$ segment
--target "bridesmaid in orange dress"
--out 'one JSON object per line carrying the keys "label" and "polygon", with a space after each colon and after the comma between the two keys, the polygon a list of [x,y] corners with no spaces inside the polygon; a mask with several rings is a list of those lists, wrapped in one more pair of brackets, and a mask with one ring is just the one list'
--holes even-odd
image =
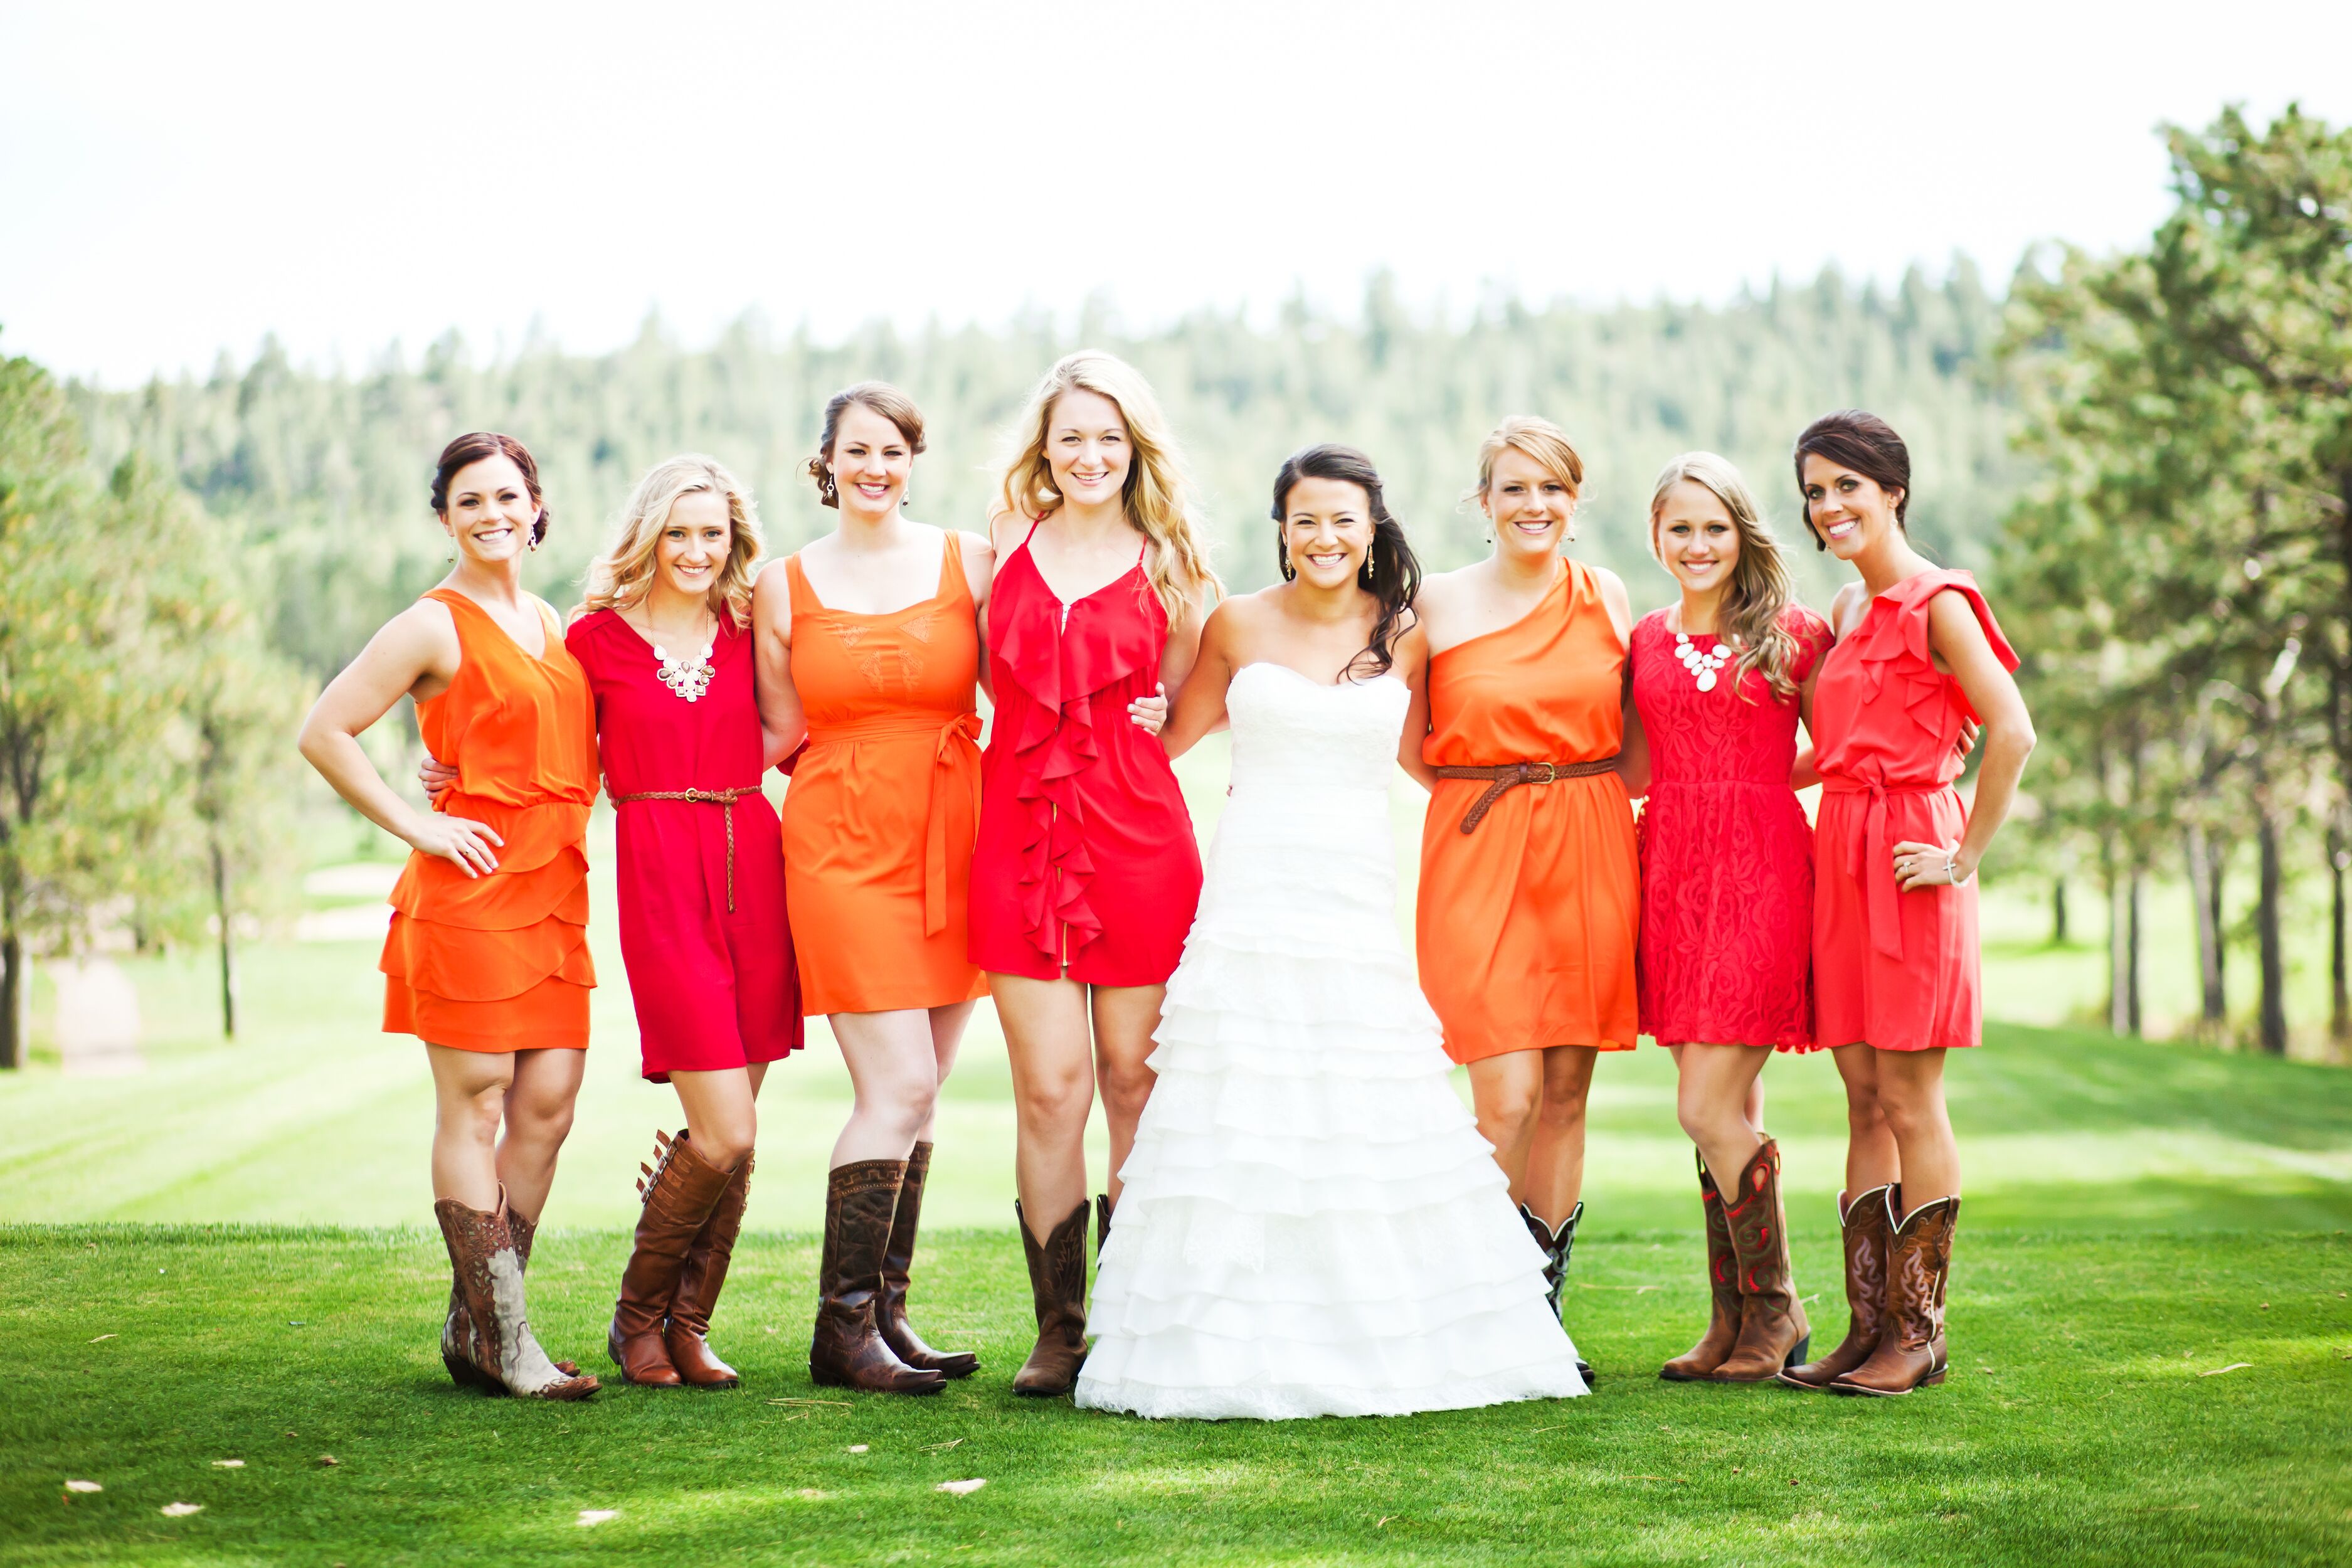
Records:
{"label": "bridesmaid in orange dress", "polygon": [[[545,535],[548,516],[531,455],[509,436],[476,432],[453,440],[440,457],[431,502],[454,546],[454,570],[426,596],[392,619],[322,693],[300,732],[301,752],[355,808],[414,849],[392,898],[394,911],[381,965],[387,977],[383,1029],[424,1038],[437,1096],[431,1167],[436,1209],[456,1276],[442,1353],[454,1380],[492,1392],[570,1401],[595,1393],[598,1383],[547,1358],[526,1321],[522,1276],[583,1074],[593,971],[584,937],[588,912],[583,839],[598,778],[590,689],[551,608],[521,588],[522,562]],[[414,699],[427,751],[456,769],[457,782],[434,811],[418,811],[384,784],[356,741],[404,694]]]}
{"label": "bridesmaid in orange dress", "polygon": [[932,1351],[905,1321],[905,1297],[931,1150],[933,1109],[985,978],[967,957],[967,892],[981,794],[976,694],[982,656],[977,620],[993,566],[988,540],[910,521],[900,510],[914,458],[924,447],[921,415],[901,391],[872,381],[839,392],[827,405],[818,456],[809,465],[824,505],[841,511],[840,528],[762,572],[753,593],[759,701],[764,727],[797,752],[782,816],[786,894],[805,1012],[826,1014],[854,1081],[855,1107],[833,1150],[811,1374],[819,1384],[928,1394],[977,1369],[976,1355]]}
{"label": "bridesmaid in orange dress", "polygon": [[1560,556],[1561,543],[1571,541],[1582,463],[1562,433],[1545,420],[1508,418],[1481,446],[1477,497],[1492,525],[1496,550],[1485,562],[1426,579],[1415,606],[1432,647],[1425,710],[1408,719],[1407,735],[1427,731],[1419,776],[1430,788],[1416,914],[1421,982],[1444,1026],[1447,1053],[1468,1065],[1476,1114],[1531,1232],[1551,1258],[1548,1279],[1556,1311],[1580,1213],[1586,1099],[1598,1053],[1636,1046],[1635,943],[1640,898],[1633,816],[1617,761],[1627,732],[1623,675],[1632,616],[1626,588],[1614,574]]}
{"label": "bridesmaid in orange dress", "polygon": [[[1832,1048],[1848,1095],[1851,1134],[1843,1213],[1851,1321],[1845,1340],[1824,1359],[1782,1372],[1781,1382],[1850,1394],[1899,1395],[1945,1377],[1944,1300],[1959,1196],[1959,1161],[1942,1092],[1945,1051],[1979,1043],[1981,1009],[1975,874],[2012,804],[2035,735],[2011,672],[2018,661],[1969,574],[1938,568],[1911,545],[1904,521],[1911,477],[1907,447],[1883,419],[1851,409],[1815,420],[1795,447],[1797,477],[1816,544],[1855,566],[1861,580],[1840,590],[1830,618],[1838,640],[1820,666],[1810,724],[1823,793],[1817,818],[1813,955],[1818,1041]],[[1969,720],[1982,723],[1982,753],[1971,807],[1955,791]]]}

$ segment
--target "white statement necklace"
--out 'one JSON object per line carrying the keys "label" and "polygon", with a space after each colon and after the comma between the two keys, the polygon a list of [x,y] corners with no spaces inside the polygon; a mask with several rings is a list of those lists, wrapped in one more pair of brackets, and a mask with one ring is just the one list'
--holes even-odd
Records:
{"label": "white statement necklace", "polygon": [[657,663],[659,679],[675,694],[690,703],[698,701],[706,692],[715,672],[709,659],[710,648],[684,658],[672,657],[661,644],[655,644],[652,650]]}
{"label": "white statement necklace", "polygon": [[1695,678],[1696,689],[1701,692],[1711,691],[1717,683],[1717,671],[1733,658],[1733,650],[1720,640],[1715,641],[1710,651],[1702,651],[1685,633],[1676,632],[1676,656]]}

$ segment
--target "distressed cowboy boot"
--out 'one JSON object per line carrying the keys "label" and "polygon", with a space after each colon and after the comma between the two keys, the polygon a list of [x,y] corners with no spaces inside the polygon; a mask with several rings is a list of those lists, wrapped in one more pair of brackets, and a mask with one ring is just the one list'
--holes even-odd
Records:
{"label": "distressed cowboy boot", "polygon": [[1778,1381],[1793,1387],[1817,1392],[1866,1363],[1878,1344],[1885,1320],[1890,1205],[1899,1204],[1899,1188],[1884,1184],[1868,1190],[1850,1201],[1840,1194],[1840,1218],[1843,1232],[1849,1324],[1843,1340],[1822,1359],[1784,1369]]}
{"label": "distressed cowboy boot", "polygon": [[930,1348],[908,1322],[906,1309],[912,1258],[918,1237],[922,1197],[933,1147],[929,1142],[916,1142],[910,1154],[883,1262],[881,1293],[876,1314],[880,1334],[901,1361],[913,1367],[935,1371],[952,1380],[971,1375],[980,1364],[974,1352],[943,1352]]}
{"label": "distressed cowboy boot", "polygon": [[663,1340],[672,1365],[688,1384],[702,1388],[728,1388],[740,1384],[740,1374],[711,1351],[707,1339],[710,1319],[723,1287],[746,1209],[753,1157],[748,1152],[731,1175],[724,1193],[693,1239],[671,1303]]}
{"label": "distressed cowboy boot", "polygon": [[600,1387],[593,1377],[567,1375],[554,1367],[530,1331],[525,1310],[522,1272],[502,1187],[497,1210],[477,1211],[451,1198],[436,1202],[435,1210],[452,1264],[463,1310],[459,1319],[445,1323],[443,1349],[445,1363],[457,1382],[492,1393],[565,1401],[585,1399]]}
{"label": "distressed cowboy boot", "polygon": [[730,1184],[732,1173],[707,1162],[683,1131],[673,1141],[657,1132],[657,1162],[640,1183],[642,1205],[633,1250],[625,1267],[608,1335],[608,1352],[626,1382],[657,1387],[677,1387],[684,1382],[667,1352],[664,1332],[692,1242]]}
{"label": "distressed cowboy boot", "polygon": [[884,1259],[907,1164],[904,1160],[868,1160],[836,1167],[829,1176],[824,1247],[820,1268],[820,1303],[809,1356],[812,1380],[821,1386],[846,1386],[878,1392],[933,1394],[944,1386],[945,1378],[936,1371],[911,1367],[900,1360],[879,1332],[877,1319]]}
{"label": "distressed cowboy boot", "polygon": [[1038,1335],[1034,1347],[1013,1380],[1014,1393],[1033,1396],[1056,1396],[1071,1392],[1086,1355],[1086,1239],[1089,1205],[1083,1199],[1051,1232],[1042,1246],[1033,1235],[1018,1200],[1015,1206],[1032,1287]]}
{"label": "distressed cowboy boot", "polygon": [[1896,1223],[1890,1205],[1891,1237],[1888,1250],[1885,1324],[1875,1350],[1860,1367],[1827,1385],[1839,1394],[1889,1396],[1906,1394],[1916,1387],[1942,1384],[1948,1372],[1945,1324],[1946,1290],[1959,1198],[1956,1195],[1927,1203]]}
{"label": "distressed cowboy boot", "polygon": [[1738,1263],[1721,1197],[1702,1156],[1697,1156],[1697,1173],[1702,1197],[1711,1303],[1710,1323],[1700,1340],[1691,1350],[1664,1364],[1659,1374],[1665,1381],[1712,1381],[1718,1367],[1730,1356],[1739,1335],[1742,1318],[1742,1300],[1738,1279]]}
{"label": "distressed cowboy boot", "polygon": [[[1544,1277],[1548,1287],[1547,1300],[1555,1316],[1564,1323],[1564,1294],[1566,1276],[1578,1227],[1585,1208],[1580,1200],[1556,1230],[1549,1226],[1525,1204],[1519,1205],[1519,1213],[1532,1237],[1547,1257]],[[1580,1376],[1590,1385],[1593,1372],[1589,1363],[1580,1357],[1575,1363]]]}
{"label": "distressed cowboy boot", "polygon": [[1715,1371],[1712,1381],[1746,1383],[1774,1380],[1788,1365],[1801,1361],[1810,1346],[1810,1326],[1793,1284],[1780,1183],[1780,1155],[1776,1142],[1766,1136],[1739,1178],[1738,1202],[1727,1202],[1724,1213],[1738,1263],[1738,1283],[1742,1296],[1740,1331],[1732,1353]]}

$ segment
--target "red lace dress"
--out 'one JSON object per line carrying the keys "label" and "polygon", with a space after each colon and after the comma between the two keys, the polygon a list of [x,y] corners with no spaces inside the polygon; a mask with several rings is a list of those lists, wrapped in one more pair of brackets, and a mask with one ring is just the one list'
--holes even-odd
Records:
{"label": "red lace dress", "polygon": [[[1664,1043],[1733,1044],[1803,1050],[1815,1046],[1811,979],[1813,895],[1812,833],[1790,784],[1800,713],[1797,697],[1778,699],[1761,676],[1750,670],[1734,688],[1727,668],[1712,689],[1702,691],[1681,658],[1664,609],[1642,618],[1630,637],[1633,689],[1650,752],[1653,781],[1640,824],[1643,901],[1636,968],[1642,1032]],[[1782,620],[1801,647],[1790,675],[1801,683],[1832,643],[1830,627],[1814,613],[1792,605]],[[1709,637],[1691,639],[1704,652],[1717,646]]]}
{"label": "red lace dress", "polygon": [[1164,984],[1174,970],[1194,916],[1203,876],[1197,843],[1181,789],[1159,741],[1130,721],[1128,706],[1156,689],[1170,625],[1140,563],[1104,588],[1065,605],[1037,571],[1024,540],[996,569],[987,618],[995,706],[982,766],[982,804],[970,879],[970,956],[989,973],[1122,987]]}

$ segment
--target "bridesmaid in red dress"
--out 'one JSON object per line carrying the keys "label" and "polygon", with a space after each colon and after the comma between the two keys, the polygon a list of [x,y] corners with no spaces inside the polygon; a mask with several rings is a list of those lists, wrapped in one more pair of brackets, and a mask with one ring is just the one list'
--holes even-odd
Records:
{"label": "bridesmaid in red dress", "polygon": [[[1810,1330],[1790,1274],[1775,1142],[1759,1131],[1759,1075],[1770,1051],[1811,1049],[1812,833],[1793,791],[1798,725],[1830,635],[1825,622],[1793,601],[1790,572],[1741,476],[1725,458],[1703,451],[1676,457],[1658,477],[1651,507],[1651,548],[1681,585],[1680,603],[1647,615],[1631,634],[1632,682],[1651,773],[1642,830],[1643,904],[1636,967],[1643,1031],[1672,1048],[1678,1065],[1678,1119],[1696,1147],[1713,1308],[1705,1337],[1661,1370],[1668,1381],[1767,1382],[1805,1352]],[[1727,1189],[1713,1173],[1738,1173]]]}
{"label": "bridesmaid in red dress", "polygon": [[[1847,410],[1817,419],[1798,440],[1794,459],[1809,525],[1821,546],[1855,566],[1862,580],[1841,590],[1830,618],[1839,639],[1819,671],[1811,725],[1823,794],[1818,815],[1814,944],[1817,1037],[1832,1049],[1848,1094],[1851,1129],[1844,1212],[1850,1329],[1829,1357],[1781,1374],[1792,1385],[1860,1394],[1899,1394],[1945,1377],[1945,1288],[1959,1198],[1959,1162],[1942,1093],[1945,1051],[1979,1044],[1981,1010],[1975,873],[2011,807],[2035,737],[2011,673],[2018,661],[1969,574],[1938,568],[1911,546],[1903,522],[1911,476],[1907,448],[1876,416]],[[1971,809],[1952,786],[1962,766],[1964,725],[1981,722],[1983,752]]]}
{"label": "bridesmaid in red dress", "polygon": [[1096,352],[1065,357],[1041,380],[1019,425],[1024,443],[1003,479],[1002,509],[992,521],[998,563],[985,617],[994,708],[970,887],[970,956],[987,972],[1011,1059],[1017,1115],[1016,1202],[1040,1332],[1013,1384],[1017,1393],[1056,1396],[1073,1387],[1083,1353],[1087,1192],[1084,1131],[1098,1081],[1109,1127],[1111,1161],[1097,1232],[1107,1231],[1152,1075],[1146,1065],[1166,987],[1192,921],[1203,874],[1189,814],[1156,728],[1197,657],[1206,595],[1215,587],[1178,452],[1150,388],[1129,365]]}

